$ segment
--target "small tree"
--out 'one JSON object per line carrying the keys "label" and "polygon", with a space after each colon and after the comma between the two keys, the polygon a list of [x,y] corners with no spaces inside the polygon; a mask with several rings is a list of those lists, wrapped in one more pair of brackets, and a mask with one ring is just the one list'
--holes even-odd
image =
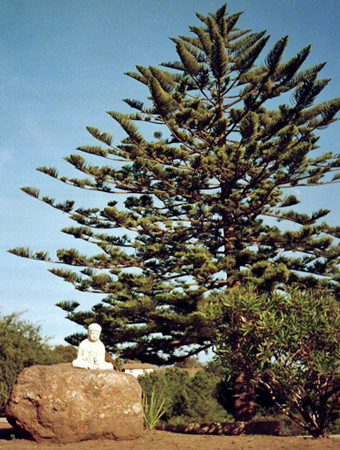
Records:
{"label": "small tree", "polygon": [[295,290],[284,293],[260,294],[250,289],[237,289],[226,295],[217,296],[214,302],[205,305],[204,310],[210,320],[214,321],[217,331],[215,342],[217,356],[236,379],[240,372],[247,373],[254,386],[258,384],[266,389],[275,405],[284,413],[315,437],[323,435],[333,412],[340,399],[340,311],[339,304],[332,297],[316,292],[302,292]]}
{"label": "small tree", "polygon": [[24,368],[37,364],[47,365],[60,362],[60,356],[54,353],[47,340],[40,336],[40,327],[36,326],[25,320],[21,319],[19,314],[11,314],[9,315],[0,317],[0,392],[0,410],[3,410],[7,402],[12,387],[17,377]]}

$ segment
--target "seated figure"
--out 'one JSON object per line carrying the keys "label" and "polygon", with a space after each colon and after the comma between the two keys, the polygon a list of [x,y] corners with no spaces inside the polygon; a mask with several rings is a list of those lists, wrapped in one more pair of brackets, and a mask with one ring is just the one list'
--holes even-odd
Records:
{"label": "seated figure", "polygon": [[103,343],[99,340],[101,331],[101,325],[93,323],[88,326],[88,338],[81,342],[78,348],[77,359],[72,362],[72,366],[78,368],[90,369],[105,370],[113,370],[113,366],[111,363],[105,362],[105,348]]}

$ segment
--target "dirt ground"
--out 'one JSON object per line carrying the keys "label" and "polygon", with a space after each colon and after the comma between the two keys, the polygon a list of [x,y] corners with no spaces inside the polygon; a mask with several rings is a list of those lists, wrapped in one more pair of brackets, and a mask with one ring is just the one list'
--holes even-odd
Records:
{"label": "dirt ground", "polygon": [[284,437],[262,436],[214,436],[182,434],[164,431],[144,431],[142,435],[137,439],[132,441],[120,441],[102,440],[86,441],[75,444],[54,444],[49,442],[39,443],[22,439],[16,439],[13,434],[13,430],[3,418],[0,422],[0,450],[57,450],[61,449],[66,450],[177,450],[188,450],[192,449],[197,450],[340,450],[340,436],[334,436],[327,438],[313,439],[309,437]]}

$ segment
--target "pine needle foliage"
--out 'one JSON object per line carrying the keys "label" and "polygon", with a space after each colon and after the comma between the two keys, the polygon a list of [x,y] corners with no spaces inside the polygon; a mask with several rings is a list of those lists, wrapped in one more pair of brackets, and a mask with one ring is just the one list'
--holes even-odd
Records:
{"label": "pine needle foliage", "polygon": [[[54,274],[69,282],[78,290],[104,294],[105,298],[90,311],[82,312],[62,303],[69,319],[84,326],[93,320],[103,325],[103,339],[109,351],[120,352],[123,357],[159,364],[169,364],[208,349],[216,331],[199,309],[210,296],[250,282],[261,292],[271,290],[284,284],[301,288],[328,290],[340,295],[339,247],[340,227],[331,227],[319,220],[329,212],[324,210],[308,215],[291,209],[298,201],[290,189],[338,182],[339,157],[329,152],[321,154],[317,144],[319,131],[333,123],[340,108],[340,98],[317,104],[316,99],[329,81],[317,78],[325,63],[302,69],[311,49],[305,48],[288,60],[283,59],[289,37],[284,37],[263,55],[268,39],[265,31],[253,32],[236,28],[241,13],[229,14],[225,5],[212,14],[197,16],[202,25],[190,27],[191,36],[173,39],[179,59],[161,64],[160,68],[136,66],[136,72],[126,73],[146,91],[146,101],[124,99],[133,110],[130,115],[113,111],[107,112],[126,133],[126,138],[115,145],[111,134],[89,127],[88,131],[101,145],[79,147],[78,151],[105,159],[106,165],[96,167],[77,154],[65,158],[84,178],[61,177],[55,169],[41,168],[42,172],[71,186],[107,194],[109,198],[106,208],[76,208],[72,201],[56,204],[33,188],[22,188],[27,194],[67,213],[79,225],[62,231],[99,248],[96,256],[80,255],[75,249],[58,251],[56,262],[71,268],[51,269]],[[147,122],[155,132],[153,139],[144,138],[138,127],[137,122]],[[21,249],[12,249],[19,256],[34,258],[34,254]],[[79,336],[68,337],[70,343],[78,344]],[[294,224],[293,231],[279,223]]]}

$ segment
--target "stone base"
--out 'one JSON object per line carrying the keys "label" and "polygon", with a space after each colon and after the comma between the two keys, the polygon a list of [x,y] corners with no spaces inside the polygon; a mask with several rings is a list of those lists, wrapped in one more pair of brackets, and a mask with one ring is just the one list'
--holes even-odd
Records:
{"label": "stone base", "polygon": [[78,369],[74,368],[69,364],[59,364],[50,366],[33,366],[24,370],[19,376],[13,388],[5,411],[7,420],[14,428],[17,433],[37,441],[47,440],[51,442],[68,443],[94,439],[103,439],[128,440],[138,438],[143,432],[143,417],[141,401],[141,388],[137,380],[131,375],[120,372]]}

